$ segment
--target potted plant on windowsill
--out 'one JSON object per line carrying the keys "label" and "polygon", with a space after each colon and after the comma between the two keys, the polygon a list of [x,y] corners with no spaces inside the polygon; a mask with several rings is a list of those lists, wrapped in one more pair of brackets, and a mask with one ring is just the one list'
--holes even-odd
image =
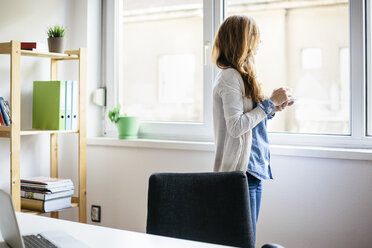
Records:
{"label": "potted plant on windowsill", "polygon": [[115,108],[109,111],[108,116],[111,121],[115,123],[116,123],[118,131],[118,138],[121,139],[134,139],[138,138],[139,122],[138,118],[133,116],[127,116],[125,113],[122,117],[120,114],[120,109],[121,107],[119,103]]}
{"label": "potted plant on windowsill", "polygon": [[64,52],[65,42],[64,37],[66,33],[66,29],[62,26],[58,25],[50,26],[47,32],[48,38],[48,42],[49,52],[62,53]]}

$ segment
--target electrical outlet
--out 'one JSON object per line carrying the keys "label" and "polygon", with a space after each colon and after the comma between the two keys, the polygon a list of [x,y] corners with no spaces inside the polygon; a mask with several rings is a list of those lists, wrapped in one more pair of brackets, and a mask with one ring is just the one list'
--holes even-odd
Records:
{"label": "electrical outlet", "polygon": [[92,205],[91,208],[91,221],[96,222],[101,222],[101,206],[97,205]]}

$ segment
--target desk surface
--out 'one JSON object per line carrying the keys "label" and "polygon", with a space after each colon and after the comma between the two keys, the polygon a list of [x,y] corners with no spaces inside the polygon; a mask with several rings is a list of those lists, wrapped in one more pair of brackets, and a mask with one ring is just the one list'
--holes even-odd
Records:
{"label": "desk surface", "polygon": [[[170,248],[185,247],[189,248],[192,247],[199,248],[225,247],[222,246],[185,240],[165,237],[110,228],[73,222],[69,221],[34,215],[23,213],[16,213],[18,222],[22,235],[39,233],[41,232],[57,230],[61,230],[86,244],[91,247],[108,247],[112,248],[117,247],[123,247],[127,248],[134,247],[158,247],[164,248],[168,247]],[[0,235],[0,243],[4,242]]]}

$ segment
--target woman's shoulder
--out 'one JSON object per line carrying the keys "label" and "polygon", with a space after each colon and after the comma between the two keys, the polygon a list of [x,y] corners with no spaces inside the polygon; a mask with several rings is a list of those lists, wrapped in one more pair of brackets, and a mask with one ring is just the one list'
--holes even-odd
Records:
{"label": "woman's shoulder", "polygon": [[219,74],[223,77],[225,77],[231,79],[231,77],[241,77],[239,72],[234,68],[226,68],[224,69],[220,69],[220,70]]}
{"label": "woman's shoulder", "polygon": [[241,89],[244,89],[243,82],[240,74],[236,69],[232,68],[227,68],[225,69],[220,69],[215,80],[214,87],[215,88],[232,88],[239,89],[239,91],[244,91]]}

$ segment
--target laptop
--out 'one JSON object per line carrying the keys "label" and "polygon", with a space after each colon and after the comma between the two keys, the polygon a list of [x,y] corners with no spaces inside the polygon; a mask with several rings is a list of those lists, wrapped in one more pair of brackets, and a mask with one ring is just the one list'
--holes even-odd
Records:
{"label": "laptop", "polygon": [[[39,234],[33,234],[21,236],[14,209],[10,195],[2,190],[0,190],[0,229],[3,239],[8,247],[13,248],[53,248],[57,247],[64,248],[87,248],[88,246],[73,237],[62,231],[53,231],[43,232]],[[5,244],[0,244],[0,247],[7,247],[3,245]]]}

